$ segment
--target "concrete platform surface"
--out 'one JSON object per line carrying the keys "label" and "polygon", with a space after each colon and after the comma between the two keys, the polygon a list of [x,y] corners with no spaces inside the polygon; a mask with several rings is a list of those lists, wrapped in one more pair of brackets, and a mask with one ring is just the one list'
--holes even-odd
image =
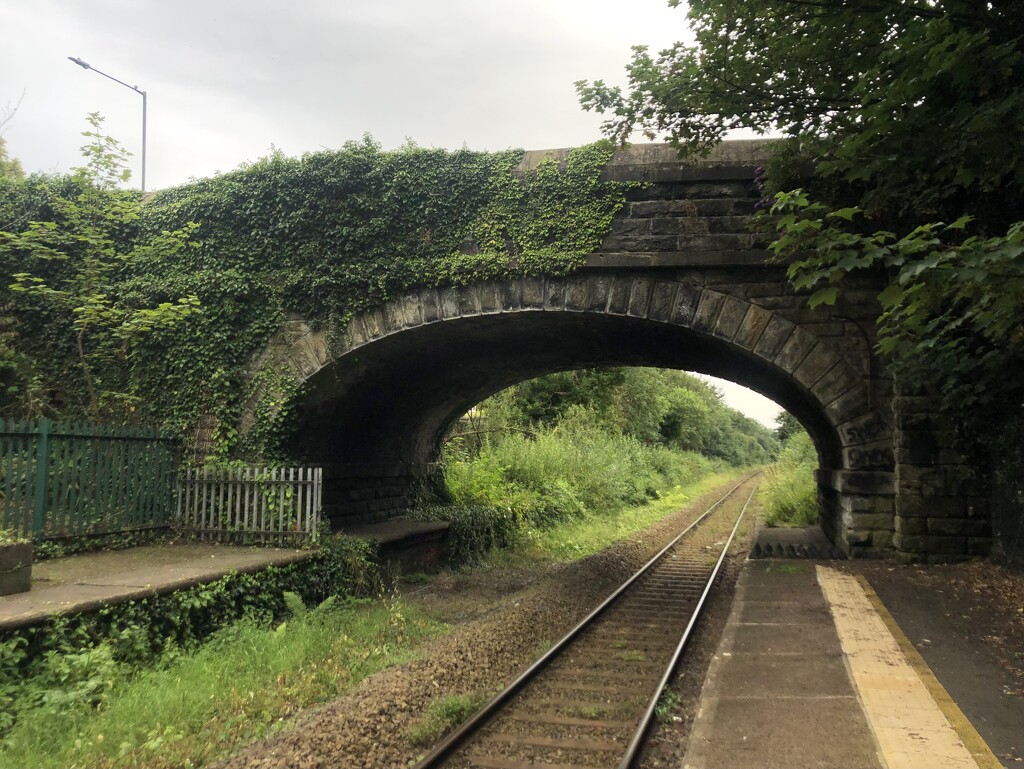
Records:
{"label": "concrete platform surface", "polygon": [[124,550],[84,554],[39,562],[33,565],[33,584],[29,592],[0,597],[0,631],[38,624],[57,614],[70,614],[95,609],[105,605],[144,598],[219,579],[230,572],[250,572],[270,566],[292,563],[309,557],[313,551],[276,548],[253,548],[214,544],[175,543],[143,546]]}
{"label": "concrete platform surface", "polygon": [[344,533],[348,536],[375,540],[382,545],[398,542],[404,540],[445,534],[450,527],[450,523],[446,521],[420,521],[399,518],[373,524],[358,524],[344,527]]}
{"label": "concrete platform surface", "polygon": [[910,769],[917,767],[999,767],[998,761],[919,659],[911,662],[896,638],[900,631],[865,581],[810,561],[748,561],[739,580],[732,611],[706,679],[683,765],[695,769],[814,767]]}

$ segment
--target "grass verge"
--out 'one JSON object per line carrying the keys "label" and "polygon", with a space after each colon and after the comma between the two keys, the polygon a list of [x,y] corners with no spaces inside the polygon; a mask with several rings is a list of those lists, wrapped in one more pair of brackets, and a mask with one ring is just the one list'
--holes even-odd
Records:
{"label": "grass verge", "polygon": [[486,701],[486,696],[481,693],[466,694],[445,696],[433,702],[428,708],[426,716],[410,727],[406,732],[407,738],[416,746],[426,746],[435,744],[480,709]]}
{"label": "grass verge", "polygon": [[166,660],[161,667],[121,677],[114,662],[96,673],[102,693],[92,702],[61,702],[42,696],[34,707],[19,713],[18,721],[0,745],[0,766],[63,767],[192,767],[207,764],[260,737],[297,710],[333,698],[370,674],[413,657],[417,642],[435,636],[443,626],[429,621],[398,601],[348,600],[306,611],[299,607],[291,619],[274,627],[243,620],[221,630],[197,652]]}
{"label": "grass verge", "polygon": [[790,437],[786,442],[778,461],[767,469],[759,492],[764,509],[763,520],[765,525],[771,527],[808,527],[818,522],[817,488],[813,473],[818,464],[817,453],[809,436],[803,431]]}
{"label": "grass verge", "polygon": [[747,470],[736,469],[708,476],[697,482],[673,488],[659,499],[640,505],[625,507],[616,512],[592,515],[582,519],[569,519],[546,528],[528,528],[516,548],[491,551],[487,561],[491,566],[508,566],[530,562],[569,562],[597,553],[616,541],[643,529],[711,490],[743,476]]}

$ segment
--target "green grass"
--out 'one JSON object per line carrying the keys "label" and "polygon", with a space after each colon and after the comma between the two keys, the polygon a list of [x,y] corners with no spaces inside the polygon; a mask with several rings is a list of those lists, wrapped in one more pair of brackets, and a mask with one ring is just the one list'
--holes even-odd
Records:
{"label": "green grass", "polygon": [[602,720],[606,719],[610,716],[612,711],[606,707],[593,705],[576,708],[575,711],[580,717],[592,720]]}
{"label": "green grass", "polygon": [[817,523],[818,516],[817,493],[814,471],[818,464],[817,454],[809,436],[802,432],[789,437],[778,461],[766,470],[759,494],[764,508],[763,521],[768,527],[806,527]]}
{"label": "green grass", "polygon": [[435,701],[429,706],[425,717],[405,731],[406,736],[414,745],[427,746],[434,744],[478,711],[486,701],[486,696],[480,692],[460,695],[449,695]]}
{"label": "green grass", "polygon": [[776,569],[781,573],[792,574],[803,573],[804,569],[802,566],[793,564],[780,564]]}
{"label": "green grass", "polygon": [[655,715],[659,722],[664,723],[669,723],[682,701],[680,697],[674,690],[666,688],[662,693],[655,708]]}
{"label": "green grass", "polygon": [[544,529],[534,528],[527,529],[519,547],[509,550],[493,550],[488,559],[490,565],[503,566],[521,563],[523,559],[535,562],[569,562],[597,553],[611,544],[656,522],[698,497],[717,487],[742,476],[743,470],[733,470],[708,476],[698,482],[675,488],[665,493],[661,498],[645,504],[626,507],[616,512],[610,512],[581,519],[569,519]]}
{"label": "green grass", "polygon": [[63,767],[191,767],[212,762],[264,734],[288,714],[338,695],[369,674],[412,657],[417,641],[438,634],[442,626],[424,620],[399,602],[348,601],[304,612],[274,629],[243,621],[226,628],[195,653],[178,658],[161,669],[151,669],[111,682],[97,708],[71,702],[61,707],[43,704],[19,713],[17,723],[0,744],[0,766]]}

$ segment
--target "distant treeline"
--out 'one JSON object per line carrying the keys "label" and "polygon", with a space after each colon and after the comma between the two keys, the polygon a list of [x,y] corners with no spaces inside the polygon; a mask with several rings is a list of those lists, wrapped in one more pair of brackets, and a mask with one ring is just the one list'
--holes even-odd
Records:
{"label": "distant treeline", "polygon": [[724,404],[720,391],[697,377],[682,372],[649,368],[615,368],[572,371],[548,375],[516,385],[482,402],[460,421],[448,440],[443,457],[450,504],[419,511],[422,516],[448,518],[453,524],[450,546],[454,560],[470,560],[494,547],[513,546],[532,529],[544,529],[567,519],[612,514],[628,506],[641,505],[726,468],[769,463],[782,448],[774,432]]}

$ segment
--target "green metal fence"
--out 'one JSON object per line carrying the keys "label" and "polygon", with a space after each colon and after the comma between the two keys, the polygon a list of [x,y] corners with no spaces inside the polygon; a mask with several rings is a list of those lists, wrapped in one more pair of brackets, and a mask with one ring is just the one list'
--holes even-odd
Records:
{"label": "green metal fence", "polygon": [[46,419],[0,421],[0,527],[36,539],[100,534],[169,526],[174,513],[178,459],[177,443],[154,429],[53,421]]}

